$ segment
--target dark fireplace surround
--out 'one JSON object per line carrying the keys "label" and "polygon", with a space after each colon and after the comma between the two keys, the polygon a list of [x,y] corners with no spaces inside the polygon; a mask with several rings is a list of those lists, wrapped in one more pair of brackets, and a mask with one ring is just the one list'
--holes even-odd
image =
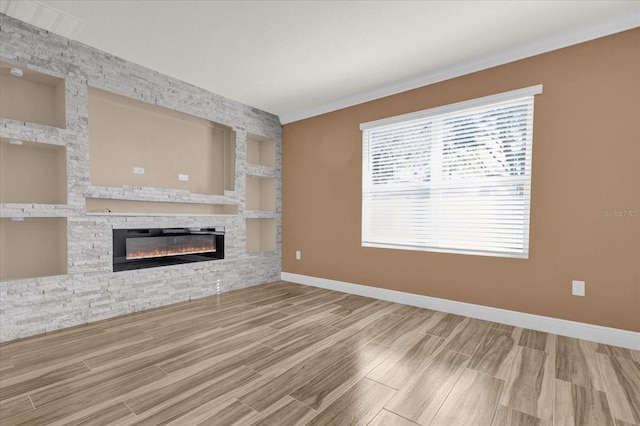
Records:
{"label": "dark fireplace surround", "polygon": [[113,272],[179,264],[224,259],[224,227],[214,227],[212,228],[155,228],[133,229],[113,229]]}

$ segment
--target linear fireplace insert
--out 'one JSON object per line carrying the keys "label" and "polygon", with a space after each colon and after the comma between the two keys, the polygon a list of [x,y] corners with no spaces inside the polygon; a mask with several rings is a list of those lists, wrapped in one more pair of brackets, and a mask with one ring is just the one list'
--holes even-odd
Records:
{"label": "linear fireplace insert", "polygon": [[224,259],[224,227],[217,227],[213,228],[157,228],[135,229],[113,229],[113,272],[128,270],[147,268],[220,259]]}

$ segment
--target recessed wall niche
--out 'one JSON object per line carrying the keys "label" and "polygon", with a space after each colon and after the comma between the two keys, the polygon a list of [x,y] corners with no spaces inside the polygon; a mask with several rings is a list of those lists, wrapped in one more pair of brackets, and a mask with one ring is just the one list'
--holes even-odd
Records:
{"label": "recessed wall niche", "polygon": [[276,250],[276,220],[269,218],[248,218],[246,221],[246,249],[247,253],[254,253],[271,252]]}
{"label": "recessed wall niche", "polygon": [[0,203],[47,204],[67,204],[67,183],[66,150],[64,146],[60,146],[5,138],[0,138]]}
{"label": "recessed wall niche", "polygon": [[184,189],[196,194],[223,195],[225,190],[234,190],[235,160],[235,134],[231,128],[197,117],[90,87],[88,91],[89,105],[89,126],[90,174],[92,184],[97,186],[118,187],[125,185],[143,186],[168,189]]}
{"label": "recessed wall niche", "polygon": [[67,274],[67,218],[37,218],[0,218],[0,281],[4,281]]}
{"label": "recessed wall niche", "polygon": [[0,117],[26,122],[61,128],[66,128],[65,94],[65,84],[63,79],[0,61]]}
{"label": "recessed wall niche", "polygon": [[276,179],[272,177],[268,177],[248,175],[246,177],[246,210],[265,211],[276,211]]}
{"label": "recessed wall niche", "polygon": [[255,165],[270,167],[276,167],[276,149],[275,140],[271,138],[248,133],[247,136],[247,163]]}

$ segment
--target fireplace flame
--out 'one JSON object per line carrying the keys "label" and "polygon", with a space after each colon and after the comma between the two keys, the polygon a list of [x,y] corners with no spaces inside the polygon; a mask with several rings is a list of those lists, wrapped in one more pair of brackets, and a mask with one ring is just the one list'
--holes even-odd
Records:
{"label": "fireplace flame", "polygon": [[184,246],[182,247],[176,247],[169,249],[155,249],[151,251],[141,251],[127,252],[126,257],[127,260],[161,257],[188,254],[207,253],[216,252],[215,246],[202,246],[198,247],[190,246]]}

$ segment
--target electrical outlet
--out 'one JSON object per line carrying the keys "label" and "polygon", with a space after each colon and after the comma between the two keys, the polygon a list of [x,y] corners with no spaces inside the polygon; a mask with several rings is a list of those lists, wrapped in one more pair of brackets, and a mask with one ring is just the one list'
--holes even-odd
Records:
{"label": "electrical outlet", "polygon": [[181,181],[189,181],[189,175],[187,174],[179,174],[178,176],[178,180]]}
{"label": "electrical outlet", "polygon": [[133,167],[133,172],[134,174],[143,175],[145,171],[143,167]]}
{"label": "electrical outlet", "polygon": [[297,250],[295,254],[296,256],[296,260],[301,260],[301,251]]}
{"label": "electrical outlet", "polygon": [[572,295],[579,296],[585,296],[586,290],[586,286],[585,281],[573,280],[572,283]]}

